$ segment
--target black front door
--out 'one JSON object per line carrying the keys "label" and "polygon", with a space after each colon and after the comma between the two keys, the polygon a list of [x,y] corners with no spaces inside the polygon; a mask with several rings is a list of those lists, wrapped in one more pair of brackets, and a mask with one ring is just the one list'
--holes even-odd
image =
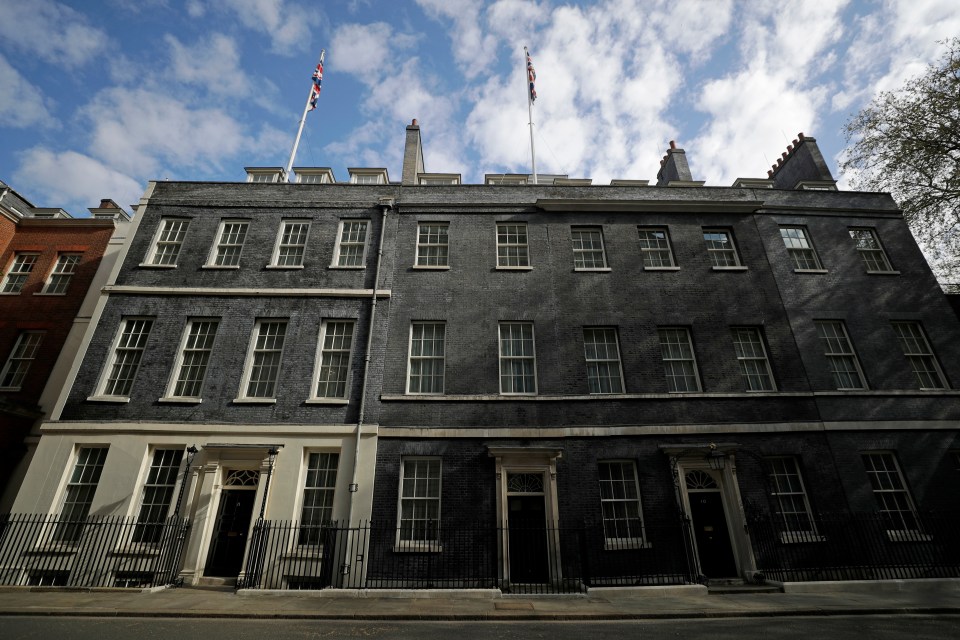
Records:
{"label": "black front door", "polygon": [[510,579],[511,583],[546,583],[549,577],[546,521],[544,496],[508,496],[509,557]]}
{"label": "black front door", "polygon": [[695,536],[702,573],[709,578],[736,577],[736,567],[731,546],[720,491],[714,492],[692,492],[688,494]]}
{"label": "black front door", "polygon": [[213,541],[204,574],[208,576],[223,577],[235,577],[239,575],[243,559],[256,492],[248,490],[224,490],[221,494]]}

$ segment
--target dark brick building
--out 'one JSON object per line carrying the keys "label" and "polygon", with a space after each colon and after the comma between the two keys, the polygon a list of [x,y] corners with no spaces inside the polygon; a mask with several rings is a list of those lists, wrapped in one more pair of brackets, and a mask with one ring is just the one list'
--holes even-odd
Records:
{"label": "dark brick building", "polygon": [[[798,137],[765,179],[740,179],[727,188],[693,180],[683,150],[670,145],[655,186],[637,179],[601,185],[562,176],[489,175],[484,184],[463,185],[456,174],[425,173],[418,125],[408,127],[401,181],[391,183],[383,169],[351,169],[350,183],[337,183],[329,169],[300,169],[291,185],[278,169],[248,169],[248,183],[152,182],[138,211],[135,232],[104,298],[75,378],[45,430],[17,507],[127,517],[142,525],[173,513],[193,519],[181,575],[191,581],[234,578],[261,586],[397,585],[644,584],[719,578],[756,579],[758,571],[784,570],[777,579],[813,579],[812,558],[825,555],[861,517],[871,518],[885,545],[924,545],[936,539],[923,514],[952,509],[960,470],[960,326],[889,194],[838,191],[813,138]],[[331,554],[310,528],[333,521],[373,525],[356,556]],[[246,534],[262,542],[261,518],[288,532],[288,542],[247,545]],[[69,471],[89,467],[95,479],[84,503]]]}

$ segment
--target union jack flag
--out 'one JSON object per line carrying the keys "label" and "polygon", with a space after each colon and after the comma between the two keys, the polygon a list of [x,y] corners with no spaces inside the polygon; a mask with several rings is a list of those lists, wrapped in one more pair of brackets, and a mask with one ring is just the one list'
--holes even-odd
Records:
{"label": "union jack flag", "polygon": [[310,97],[310,111],[314,110],[317,106],[317,102],[320,95],[323,75],[323,67],[322,62],[317,65],[316,69],[312,76],[313,86]]}
{"label": "union jack flag", "polygon": [[535,88],[536,73],[529,53],[527,51],[526,58],[526,64],[528,76],[529,90],[530,98],[531,102],[535,102],[537,95]]}

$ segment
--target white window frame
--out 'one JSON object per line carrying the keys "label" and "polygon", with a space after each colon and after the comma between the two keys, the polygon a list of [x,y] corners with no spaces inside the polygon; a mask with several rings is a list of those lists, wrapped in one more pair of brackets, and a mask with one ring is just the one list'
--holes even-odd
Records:
{"label": "white window frame", "polygon": [[[800,225],[783,225],[779,227],[781,239],[793,263],[795,272],[804,273],[819,273],[825,271],[807,227]],[[814,266],[810,268],[811,256]]]}
{"label": "white window frame", "polygon": [[[313,379],[312,380],[310,401],[317,402],[343,403],[349,398],[351,379],[353,350],[357,335],[357,324],[356,319],[348,318],[330,318],[322,320],[320,327]],[[342,345],[343,334],[329,335],[331,325],[347,325],[351,326],[349,345],[344,349]],[[321,375],[332,368],[332,360],[338,355],[341,361],[336,368],[344,372],[343,378],[332,381],[327,377],[321,381]],[[343,384],[343,393],[338,395],[318,394],[322,382],[326,386],[332,384]],[[327,345],[328,338],[341,341],[339,346],[334,343]],[[344,356],[346,359],[345,363],[341,362]]]}
{"label": "white window frame", "polygon": [[[899,273],[894,270],[875,229],[867,227],[849,227],[848,231],[863,262],[867,273],[871,274],[892,273]],[[879,265],[879,269],[870,267]],[[868,243],[872,246],[863,246]]]}
{"label": "white window frame", "polygon": [[[19,333],[12,349],[0,373],[0,391],[19,391],[22,387],[31,366],[41,345],[46,332],[41,330],[24,330]],[[16,382],[16,384],[4,384],[15,366],[16,372],[9,382]],[[35,336],[37,341],[33,344],[23,344],[28,340],[32,340]]]}
{"label": "white window frame", "polygon": [[[175,503],[183,460],[184,446],[156,446],[149,452],[146,472],[141,485],[141,495],[136,511],[136,517],[131,539],[132,544],[155,545],[159,543],[158,539],[144,539],[145,534],[149,537],[155,537],[148,531],[156,531],[159,526],[161,534],[164,523],[170,516]],[[166,497],[162,501],[153,496],[151,489],[166,492]],[[165,459],[167,455],[171,456],[170,460]],[[163,464],[157,465],[158,459]],[[176,464],[169,464],[175,460]]]}
{"label": "white window frame", "polygon": [[[51,541],[55,544],[74,545],[79,542],[99,485],[109,452],[109,446],[97,444],[85,444],[76,448],[70,470],[65,478],[59,502],[57,524],[51,532]],[[91,461],[90,456],[95,454],[97,458]],[[96,454],[86,453],[94,451],[103,452]],[[83,498],[71,500],[72,492],[75,498]],[[67,513],[68,505],[74,505],[69,507],[71,512]]]}
{"label": "white window frame", "polygon": [[[910,363],[914,373],[919,381],[921,390],[943,390],[949,388],[945,376],[920,321],[894,321],[892,324],[905,357]],[[923,368],[922,373],[932,378],[935,373],[939,386],[924,386],[924,378],[917,366],[920,361],[926,362],[930,365]],[[910,327],[912,335],[905,338],[900,327]],[[918,349],[911,349],[911,340]]]}
{"label": "white window frame", "polygon": [[[202,392],[213,348],[219,328],[220,320],[216,318],[201,318],[190,318],[186,324],[180,340],[177,353],[168,383],[164,398],[199,402],[202,397],[201,393],[194,395],[177,394],[176,390],[180,383],[185,367],[189,366],[193,368],[202,367],[204,371],[197,382],[199,392]],[[194,338],[193,331],[194,327],[202,323],[214,325],[211,334],[204,334],[209,336],[209,345],[199,345]],[[194,358],[189,358],[191,364],[186,364],[188,351],[193,355],[206,353],[206,360],[201,366],[193,363]]]}
{"label": "white window frame", "polygon": [[[400,466],[400,479],[398,491],[397,527],[395,551],[428,551],[437,552],[442,551],[440,536],[442,500],[442,458],[435,456],[402,456]],[[435,518],[418,517],[404,518],[404,504],[417,502],[435,504]],[[407,475],[407,463],[427,463],[426,477],[415,475],[413,495],[404,496],[405,482],[410,479]],[[436,463],[436,495],[417,495],[417,479],[426,481],[425,493],[429,491],[429,484],[433,474],[430,465]],[[409,533],[405,533],[404,521],[414,522]],[[416,522],[425,522],[419,533]],[[430,522],[436,523],[431,528]]]}
{"label": "white window frame", "polygon": [[[303,480],[300,484],[301,488],[299,509],[300,517],[294,543],[294,547],[322,550],[322,530],[333,523],[334,506],[336,497],[337,478],[340,470],[340,451],[306,449],[304,453],[303,466]],[[312,499],[308,501],[309,492],[315,492],[321,497],[321,503],[318,507]],[[313,456],[317,456],[318,467],[311,466]],[[316,520],[311,512],[319,512],[322,516]],[[311,475],[321,482],[311,483]],[[326,466],[320,466],[325,457]],[[323,517],[324,512],[328,513],[327,518]],[[308,509],[311,513],[308,519]]]}
{"label": "white window frame", "polygon": [[[804,481],[796,455],[772,456],[766,458],[767,475],[770,486],[770,498],[775,508],[773,514],[780,532],[781,543],[817,542],[826,539],[818,534]],[[803,516],[809,524],[809,529],[795,526]],[[802,501],[802,511],[795,510],[797,500]]]}
{"label": "white window frame", "polygon": [[[735,269],[741,269],[743,267],[732,229],[717,227],[703,227],[702,231],[706,249],[711,261],[711,265],[714,270]],[[726,238],[727,248],[716,241],[707,237],[710,234],[716,235],[723,234]],[[727,264],[727,257],[732,258],[733,264]],[[724,264],[718,264],[719,261]]]}
{"label": "white window frame", "polygon": [[[176,268],[191,221],[189,218],[173,217],[161,218],[147,255],[140,267],[167,268]],[[174,239],[168,239],[174,225],[183,225],[175,233]],[[160,247],[169,247],[175,247],[170,254],[162,252]],[[158,263],[158,259],[165,260]],[[172,255],[172,259],[167,257]]]}
{"label": "white window frame", "polygon": [[[575,271],[610,271],[606,256],[604,239],[602,226],[571,226],[571,237]],[[596,234],[599,239],[599,250],[591,244],[590,248],[584,248],[583,239],[575,234]],[[601,266],[585,266],[587,263],[585,259],[585,255],[591,255],[599,253],[601,260]],[[590,264],[596,264],[595,258],[591,258]]]}
{"label": "white window frame", "polygon": [[[223,219],[220,222],[217,232],[216,239],[212,246],[205,266],[209,268],[234,269],[239,269],[243,248],[245,244],[250,225],[250,221],[245,219]],[[243,228],[242,234],[243,238],[240,242],[224,242],[227,229],[229,225],[237,225]],[[232,264],[221,262],[220,257],[220,252],[221,248],[237,248],[236,262]]]}
{"label": "white window frame", "polygon": [[[407,384],[406,393],[410,395],[443,395],[445,391],[445,376],[446,324],[442,321],[413,321],[410,325],[408,348]],[[439,379],[439,390],[431,389],[423,392],[423,381],[425,377],[432,379],[438,377],[434,375],[424,376],[422,366],[414,366],[429,362],[434,364],[439,363],[440,372]],[[436,343],[436,333],[438,326],[440,329],[440,354],[423,355],[423,344],[425,340],[423,336],[423,330],[427,327],[432,327],[431,343]],[[418,389],[414,390],[413,380],[416,367],[421,372],[416,376],[420,382]],[[416,335],[420,329],[420,338]],[[419,341],[419,350],[416,348]]]}
{"label": "white window frame", "polygon": [[[736,326],[731,328],[735,353],[746,391],[752,393],[775,392],[777,387],[770,364],[763,333],[759,327],[743,326]],[[743,347],[744,342],[740,339],[744,333],[749,333],[753,339],[748,343],[752,346],[759,343],[759,355],[755,348],[749,355]],[[769,383],[769,388],[752,388],[751,378],[765,376]],[[757,367],[762,366],[763,372],[757,370],[749,371],[751,363],[755,363]]]}
{"label": "white window frame", "polygon": [[[267,268],[276,269],[303,269],[305,264],[306,250],[312,225],[310,220],[304,219],[283,219],[281,222],[270,264]],[[298,263],[288,264],[279,264],[281,250],[285,248],[299,248],[300,252]],[[292,242],[284,243],[287,228],[295,226],[306,226],[302,242]]]}
{"label": "white window frame", "polygon": [[[824,348],[824,355],[828,363],[828,369],[832,377],[836,390],[865,390],[869,388],[857,354],[844,322],[840,320],[815,320],[814,322],[819,340]],[[849,376],[850,373],[856,373],[860,381],[860,386],[845,386],[840,384],[842,375]],[[839,371],[837,367],[851,361],[855,370],[850,372],[849,367],[844,367],[845,371]],[[823,335],[828,328],[832,331],[832,335]]]}
{"label": "white window frame", "polygon": [[[528,226],[526,222],[516,222],[502,221],[495,224],[497,254],[497,269],[513,269],[520,270],[531,269],[529,243]],[[511,249],[516,250],[516,255],[509,255]],[[511,237],[516,237],[517,242],[509,242]],[[523,242],[519,242],[522,234]],[[503,237],[507,241],[500,241]],[[509,264],[514,261],[518,264]]]}
{"label": "white window frame", "polygon": [[860,454],[870,486],[878,507],[878,514],[891,518],[893,525],[899,524],[903,526],[893,526],[885,531],[890,541],[921,540],[929,539],[922,531],[916,506],[896,456],[893,451],[868,451]]}
{"label": "white window frame", "polygon": [[[103,369],[95,397],[88,399],[110,399],[124,402],[129,401],[137,375],[142,364],[143,356],[148,345],[155,318],[147,316],[130,316],[122,319],[111,345],[109,355]],[[132,367],[132,373],[129,377],[128,387],[125,394],[114,393],[117,389],[117,382],[111,382],[116,366],[123,367]],[[124,339],[128,326],[132,323],[147,323],[145,330],[136,335],[143,335],[142,343],[137,346],[129,346]],[[125,363],[118,365],[118,357],[122,349],[125,354],[134,354],[135,360],[133,364]],[[108,394],[108,387],[112,387],[111,392]],[[121,369],[115,373],[120,374]]]}
{"label": "white window frame", "polygon": [[[638,240],[641,251],[643,270],[674,270],[678,269],[672,248],[668,227],[644,226],[638,226]],[[662,238],[656,237],[645,237],[644,234],[656,234],[662,232]],[[664,253],[668,259],[666,263],[662,260]],[[657,256],[656,263],[653,263],[653,256]]]}
{"label": "white window frame", "polygon": [[[536,347],[534,323],[525,321],[506,321],[498,323],[498,350],[499,372],[499,385],[500,395],[538,395],[538,380],[536,362]],[[504,379],[516,377],[505,372],[505,363],[514,361],[531,362],[532,371],[533,389],[529,391],[504,391]],[[504,338],[503,334],[504,328],[510,326],[530,327],[531,355],[504,355]],[[520,340],[526,340],[522,336]]]}
{"label": "white window frame", "polygon": [[[336,240],[331,268],[344,269],[365,269],[366,263],[368,245],[371,223],[370,219],[361,218],[341,219],[337,231]],[[342,251],[344,246],[356,247],[362,242],[352,241],[345,243],[343,239],[348,225],[356,224],[359,223],[364,223],[364,231],[362,243],[362,249],[359,264],[341,264],[343,256]]]}
{"label": "white window frame", "polygon": [[[620,394],[625,393],[625,388],[617,328],[609,326],[588,326],[583,328],[583,339],[587,376],[588,390],[591,395]],[[588,331],[596,335],[602,332],[605,342],[588,342]],[[604,390],[602,380],[611,381],[609,390]],[[596,380],[598,389],[594,391],[591,384],[591,380]],[[614,389],[612,385],[613,380],[619,385],[619,389]],[[600,353],[598,345],[604,345],[604,353]],[[606,370],[607,376],[600,375],[602,370]],[[594,347],[592,357],[590,347],[592,343]],[[612,354],[608,348],[612,344]],[[612,343],[608,340],[612,335]],[[615,376],[609,374],[616,372]]]}
{"label": "white window frame", "polygon": [[[449,269],[449,223],[438,221],[419,221],[417,227],[417,233],[416,254],[414,267],[421,269]],[[437,255],[429,255],[432,250],[437,250]],[[430,228],[436,228],[439,232],[434,234]],[[425,236],[427,241],[424,241]]]}
{"label": "white window frame", "polygon": [[[693,345],[691,332],[688,327],[676,326],[657,327],[658,338],[665,377],[669,393],[697,393],[702,392],[702,386]],[[674,378],[672,365],[667,365],[672,362],[688,362],[692,363],[694,381],[697,386],[693,389],[672,389],[671,378]],[[670,342],[664,343],[665,332],[675,332],[682,331],[686,338],[685,344],[689,350],[690,358],[668,356],[664,351],[665,346],[674,345],[683,346],[678,342]],[[684,378],[689,377],[684,374]]]}
{"label": "white window frame", "polygon": [[74,252],[67,252],[58,254],[57,259],[54,265],[41,292],[44,295],[65,295],[74,276],[75,276],[77,267],[81,264],[83,254]]}
{"label": "white window frame", "polygon": [[[244,370],[238,395],[234,402],[258,403],[275,403],[282,370],[284,348],[286,344],[287,332],[290,323],[288,318],[262,318],[256,320],[250,339],[245,360]],[[255,361],[257,353],[276,353],[279,352],[279,359],[276,365],[276,372],[272,379],[273,395],[249,395]],[[272,324],[282,324],[284,329],[283,339],[279,349],[274,348],[258,347],[258,343],[264,326]],[[275,338],[276,334],[268,335],[262,336],[266,339]]]}
{"label": "white window frame", "polygon": [[[598,476],[601,516],[604,535],[604,550],[624,550],[646,548],[651,546],[646,539],[642,503],[637,470],[635,461],[623,459],[598,460]],[[618,504],[626,505],[636,505],[637,514],[635,518],[626,513],[614,513],[609,519],[605,506],[610,504],[615,511]],[[624,484],[632,484],[636,497],[627,496],[626,489],[618,494],[615,487],[618,482]],[[612,473],[615,464],[620,470],[630,469],[633,478],[627,478],[621,473],[620,478],[614,478]],[[611,471],[609,479],[605,481],[601,469],[606,464]],[[610,497],[604,497],[604,482],[609,483]],[[622,526],[626,526],[626,536],[616,535]],[[639,526],[638,535],[632,530],[634,526]],[[637,520],[639,525],[630,525],[631,520]],[[609,527],[613,527],[613,532],[609,531]]]}
{"label": "white window frame", "polygon": [[0,287],[0,293],[7,295],[19,295],[23,289],[38,261],[40,254],[35,252],[15,252],[10,265],[4,278],[2,287]]}

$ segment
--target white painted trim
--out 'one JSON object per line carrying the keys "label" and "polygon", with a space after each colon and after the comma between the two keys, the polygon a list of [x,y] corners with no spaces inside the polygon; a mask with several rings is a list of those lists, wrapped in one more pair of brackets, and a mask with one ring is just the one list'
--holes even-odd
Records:
{"label": "white painted trim", "polygon": [[[202,296],[299,297],[350,297],[369,298],[374,294],[372,289],[293,288],[248,288],[204,287],[162,287],[127,285],[108,285],[101,290],[107,294]],[[378,289],[376,293],[378,298],[386,298],[392,296],[392,290],[386,289]]]}
{"label": "white painted trim", "polygon": [[[348,437],[353,438],[356,434],[356,423],[346,424],[321,424],[315,423],[293,424],[264,423],[222,424],[185,422],[181,423],[165,422],[137,422],[70,421],[66,422],[46,422],[40,427],[43,435],[67,435],[76,436],[86,434],[102,439],[106,436],[139,434],[151,437],[159,435],[189,435],[205,442],[212,439],[211,434],[217,434],[215,441],[229,438],[245,441],[258,434],[257,438],[262,439],[262,434],[267,434],[271,437],[305,437],[309,438]],[[362,436],[375,436],[379,431],[378,425],[365,423]]]}
{"label": "white painted trim", "polygon": [[727,434],[750,434],[800,432],[865,431],[889,431],[893,430],[914,431],[956,431],[960,429],[955,421],[937,421],[817,422],[734,424],[627,425],[606,426],[598,425],[574,427],[450,427],[378,426],[379,437],[414,438],[542,438],[644,436]]}

